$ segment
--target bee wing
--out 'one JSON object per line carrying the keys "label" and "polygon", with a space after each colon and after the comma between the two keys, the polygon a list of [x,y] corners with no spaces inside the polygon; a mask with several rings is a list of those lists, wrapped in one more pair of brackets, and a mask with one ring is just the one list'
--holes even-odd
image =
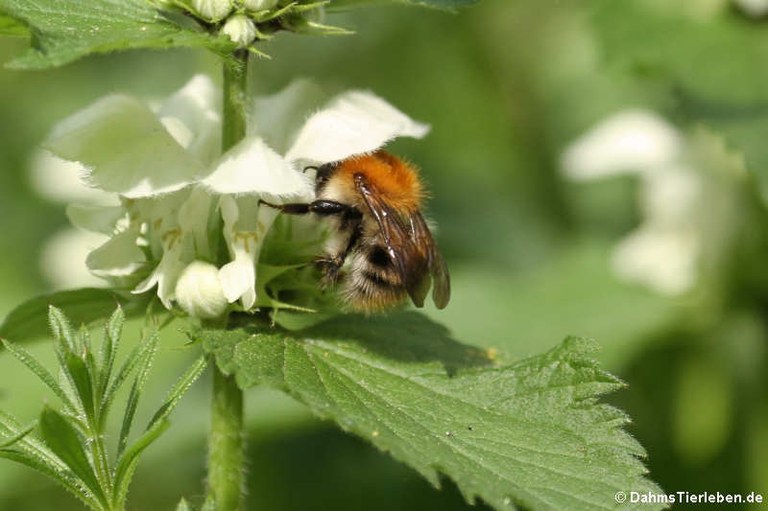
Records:
{"label": "bee wing", "polygon": [[447,266],[437,246],[425,221],[420,213],[417,210],[410,218],[412,231],[417,244],[426,248],[427,258],[427,263],[433,282],[432,297],[435,304],[438,309],[442,309],[446,307],[450,299],[450,280]]}
{"label": "bee wing", "polygon": [[450,295],[450,287],[447,266],[438,250],[424,219],[418,211],[410,212],[407,216],[403,215],[380,196],[372,191],[364,176],[357,174],[355,178],[356,187],[379,226],[388,253],[405,285],[407,292],[417,307],[422,307],[432,280],[430,276],[434,279],[433,300],[438,308],[443,308],[447,305]]}

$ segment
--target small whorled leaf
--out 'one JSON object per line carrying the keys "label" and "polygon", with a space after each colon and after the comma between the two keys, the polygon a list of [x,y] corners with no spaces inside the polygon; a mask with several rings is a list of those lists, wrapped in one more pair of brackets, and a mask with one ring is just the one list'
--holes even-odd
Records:
{"label": "small whorled leaf", "polygon": [[170,414],[179,402],[181,398],[206,368],[206,361],[204,357],[199,357],[181,377],[171,389],[166,399],[151,419],[146,429],[127,450],[119,452],[115,475],[115,498],[120,502],[124,502],[133,473],[138,465],[139,457],[144,450],[166,431],[170,424],[168,418]]}
{"label": "small whorled leaf", "polygon": [[[118,440],[118,457],[122,454],[126,447],[140,398],[149,377],[150,370],[154,361],[158,339],[157,335],[150,335],[147,340],[147,349],[143,354],[138,365],[138,372],[130,391],[128,397]],[[109,406],[108,401],[105,405]]]}
{"label": "small whorled leaf", "polygon": [[21,440],[29,434],[36,426],[36,424],[32,424],[12,435],[5,438],[0,437],[0,450],[5,449],[12,446]]}
{"label": "small whorled leaf", "polygon": [[97,411],[94,396],[94,389],[92,383],[91,373],[84,360],[73,353],[63,353],[61,361],[63,370],[67,379],[71,383],[80,407],[85,414],[86,421],[93,422]]}
{"label": "small whorled leaf", "polygon": [[147,427],[148,431],[159,423],[166,420],[178,404],[183,396],[195,382],[206,368],[207,362],[204,357],[200,357],[190,366],[169,391],[168,395],[163,403],[152,417]]}
{"label": "small whorled leaf", "polygon": [[22,304],[9,313],[0,326],[0,337],[19,343],[27,342],[45,337],[49,334],[48,314],[51,306],[59,308],[74,325],[84,324],[87,326],[95,322],[109,318],[117,305],[121,306],[126,317],[130,318],[142,315],[147,309],[149,297],[142,295],[124,295],[110,290],[93,288],[85,288],[74,290],[62,291],[34,298]]}
{"label": "small whorled leaf", "polygon": [[32,69],[59,66],[91,54],[141,48],[158,49],[178,47],[204,47],[223,52],[232,44],[224,38],[212,37],[192,24],[179,22],[174,18],[159,11],[153,2],[146,0],[54,0],[0,0],[0,11],[26,24],[32,34],[32,48],[24,55],[12,61],[10,65],[15,68]]}
{"label": "small whorled leaf", "polygon": [[100,378],[98,384],[98,394],[103,396],[105,392],[111,376],[120,342],[123,327],[125,320],[125,315],[121,307],[117,307],[105,324],[104,331],[104,339],[100,351]]}
{"label": "small whorled leaf", "polygon": [[75,426],[64,416],[50,408],[46,407],[41,414],[39,423],[41,435],[46,444],[72,471],[88,488],[99,501],[106,505],[107,497],[104,493],[85,450],[85,446],[79,435]]}
{"label": "small whorled leaf", "polygon": [[[619,491],[661,491],[645,477],[646,470],[638,458],[645,454],[641,446],[621,428],[629,419],[619,410],[598,402],[597,397],[623,386],[619,380],[596,367],[588,355],[595,343],[572,337],[550,352],[511,365],[496,366],[488,353],[453,341],[445,329],[416,313],[403,312],[381,317],[341,316],[305,331],[290,333],[278,330],[203,330],[193,334],[215,358],[221,371],[234,375],[242,388],[262,383],[282,389],[310,407],[315,414],[335,422],[416,469],[437,487],[441,473],[453,479],[470,502],[478,497],[498,509],[577,510],[618,509],[614,495]],[[648,510],[664,507],[649,505]]]}
{"label": "small whorled leaf", "polygon": [[10,449],[0,449],[0,458],[6,459],[26,466],[48,477],[59,484],[73,495],[78,498],[91,509],[100,509],[101,503],[92,496],[87,490],[83,490],[83,484],[72,474],[68,472],[56,470],[48,464],[28,452]]}

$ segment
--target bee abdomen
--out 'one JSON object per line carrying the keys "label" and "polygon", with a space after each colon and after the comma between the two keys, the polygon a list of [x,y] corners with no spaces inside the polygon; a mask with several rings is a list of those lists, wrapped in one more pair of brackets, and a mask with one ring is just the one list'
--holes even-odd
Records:
{"label": "bee abdomen", "polygon": [[386,269],[384,268],[392,267],[392,261],[389,255],[385,249],[379,246],[374,246],[369,249],[366,255],[367,260],[369,264],[377,268]]}
{"label": "bee abdomen", "polygon": [[357,253],[353,256],[344,291],[345,300],[350,308],[367,312],[379,311],[390,307],[404,300],[407,296],[405,288],[401,278],[395,269],[392,261],[387,253],[382,247],[374,246]]}

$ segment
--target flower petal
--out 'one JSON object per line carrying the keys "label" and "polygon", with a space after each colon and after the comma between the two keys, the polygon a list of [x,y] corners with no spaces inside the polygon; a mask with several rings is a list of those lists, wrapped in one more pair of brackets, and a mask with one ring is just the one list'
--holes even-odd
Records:
{"label": "flower petal", "polygon": [[614,115],[603,121],[569,146],[563,154],[562,165],[564,173],[570,178],[576,180],[587,180],[608,176],[653,171],[658,168],[673,164],[679,159],[682,151],[682,141],[676,130],[662,118],[653,112],[642,110],[627,110]]}
{"label": "flower petal", "polygon": [[103,287],[106,283],[90,272],[85,264],[89,251],[105,242],[105,235],[73,228],[67,228],[56,233],[46,241],[42,251],[40,265],[42,274],[46,277],[56,289],[72,289],[80,287]]}
{"label": "flower petal", "polygon": [[86,259],[86,264],[93,274],[103,278],[123,278],[131,275],[144,266],[145,262],[145,255],[137,245],[138,229],[124,231],[115,235],[103,244],[91,252]]}
{"label": "flower petal", "polygon": [[137,99],[121,95],[112,95],[97,101],[88,107],[59,123],[46,143],[46,147],[55,154],[65,159],[80,162],[90,168],[89,181],[105,191],[116,192],[130,198],[150,196],[180,189],[192,182],[202,169],[201,163],[184,150],[168,132],[152,111]]}
{"label": "flower petal", "polygon": [[151,275],[137,286],[132,292],[137,295],[152,289],[156,284],[158,289],[157,294],[164,306],[169,309],[173,308],[171,303],[175,298],[175,290],[178,279],[181,273],[193,259],[192,236],[179,232],[165,237],[163,254],[159,263]]}
{"label": "flower petal", "polygon": [[428,126],[414,121],[382,99],[369,92],[359,91],[351,91],[336,97],[322,110],[311,116],[304,125],[286,156],[289,161],[304,160],[320,163],[325,163],[342,160],[354,155],[375,151],[394,138],[401,136],[421,138],[430,130]]}
{"label": "flower petal", "polygon": [[116,204],[117,200],[114,195],[87,185],[84,180],[88,173],[87,169],[77,162],[70,161],[57,157],[49,151],[43,149],[38,151],[34,154],[30,163],[31,182],[36,191],[48,199],[61,202],[80,201],[95,204]]}
{"label": "flower petal", "polygon": [[267,146],[261,138],[249,137],[239,143],[224,155],[215,170],[201,182],[210,189],[221,194],[255,194],[276,202],[283,202],[289,200],[307,200],[313,196],[313,185],[308,177],[292,168],[283,158]]}
{"label": "flower petal", "polygon": [[695,232],[676,229],[665,229],[648,224],[644,224],[621,241],[614,249],[611,260],[612,268],[622,280],[643,284],[661,294],[673,296],[682,294],[694,288],[698,275],[698,264],[700,252],[700,246]]}
{"label": "flower petal", "polygon": [[66,210],[67,217],[72,225],[90,232],[99,233],[110,235],[114,232],[118,221],[126,217],[126,210],[121,206],[104,206],[80,204],[70,204]]}
{"label": "flower petal", "polygon": [[[195,76],[177,92],[165,101],[156,113],[166,128],[176,141],[196,158],[205,165],[212,163],[219,154],[221,145],[221,118],[219,114],[220,108],[220,93],[208,76],[200,74]],[[183,138],[180,133],[184,134]]]}
{"label": "flower petal", "polygon": [[705,181],[700,171],[682,164],[674,167],[666,167],[652,173],[648,173],[642,176],[640,189],[641,209],[646,224],[652,224],[657,227],[684,229],[696,225],[700,218],[700,212],[704,200],[702,196],[705,188]]}
{"label": "flower petal", "polygon": [[180,209],[188,199],[193,188],[189,187],[177,191],[153,197],[137,199],[125,199],[123,203],[128,213],[131,223],[140,226],[142,235],[142,241],[149,249],[153,258],[159,259],[164,252],[166,240],[170,237],[177,237],[180,231],[178,219]]}
{"label": "flower petal", "polygon": [[210,259],[214,259],[216,254],[212,253],[211,243],[209,241],[209,218],[214,211],[214,198],[206,190],[201,187],[195,187],[191,192],[189,196],[183,204],[178,208],[178,224],[181,230],[191,236],[194,247],[195,253],[198,258]]}
{"label": "flower petal", "polygon": [[219,277],[226,299],[230,304],[241,298],[243,307],[247,310],[254,305],[256,297],[255,286],[255,264],[249,253],[245,250],[242,243],[233,244],[234,257],[232,261],[224,265],[219,271]]}
{"label": "flower petal", "polygon": [[293,82],[277,93],[269,96],[255,98],[252,105],[252,111],[249,116],[248,135],[254,135],[263,138],[269,146],[281,154],[285,154],[288,150],[292,141],[306,120],[308,113],[318,110],[327,98],[319,86],[310,80],[300,79]]}
{"label": "flower petal", "polygon": [[232,260],[220,269],[219,274],[224,293],[230,303],[240,299],[244,308],[249,309],[253,306],[257,298],[256,294],[255,269],[265,237],[278,213],[272,208],[259,205],[258,199],[251,197],[236,198],[231,196],[226,196],[221,198],[221,211],[224,224],[224,234]]}

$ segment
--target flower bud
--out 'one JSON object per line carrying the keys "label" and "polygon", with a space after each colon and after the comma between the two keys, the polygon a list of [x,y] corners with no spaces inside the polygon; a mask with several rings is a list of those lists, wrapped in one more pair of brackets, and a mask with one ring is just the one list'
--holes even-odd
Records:
{"label": "flower bud", "polygon": [[255,25],[251,19],[244,15],[240,14],[235,14],[228,19],[222,28],[222,32],[228,36],[240,48],[244,48],[248,46],[255,40],[257,33]]}
{"label": "flower bud", "polygon": [[216,22],[225,18],[231,11],[233,6],[231,0],[192,0],[191,4],[194,10],[204,18],[209,21]]}
{"label": "flower bud", "polygon": [[201,261],[195,261],[188,265],[182,272],[177,282],[175,290],[176,301],[181,308],[191,316],[206,319],[218,318],[226,311],[228,304],[221,285],[218,268],[212,264]]}
{"label": "flower bud", "polygon": [[243,6],[247,9],[253,11],[263,11],[271,9],[277,5],[278,0],[243,0]]}

